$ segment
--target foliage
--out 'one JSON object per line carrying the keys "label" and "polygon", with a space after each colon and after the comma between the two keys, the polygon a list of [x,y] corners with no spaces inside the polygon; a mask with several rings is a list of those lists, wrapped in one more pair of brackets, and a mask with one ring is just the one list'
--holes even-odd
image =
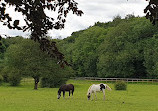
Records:
{"label": "foliage", "polygon": [[[10,72],[10,68],[13,67],[18,73],[17,78],[20,76],[26,76],[26,77],[30,76],[34,78],[35,82],[34,90],[35,88],[36,90],[40,79],[40,77],[44,77],[46,75],[56,75],[56,73],[59,69],[59,65],[55,64],[58,62],[56,60],[52,59],[49,55],[44,52],[40,50],[38,42],[31,41],[30,39],[22,39],[22,40],[15,44],[10,45],[7,49],[5,56],[6,59],[5,60],[6,67],[10,67],[6,71],[6,72]],[[10,73],[13,75],[10,77],[14,77],[14,74],[16,77],[16,73]],[[57,79],[63,79],[61,78],[63,77],[59,78]],[[58,74],[60,75],[61,74],[57,73]],[[8,68],[4,68],[6,69]],[[64,76],[64,73],[63,74]],[[66,77],[66,74],[65,75]],[[10,82],[10,79],[9,80]]]}
{"label": "foliage", "polygon": [[[111,22],[103,23],[98,22],[93,26],[92,26],[87,29],[75,32],[69,37],[62,40],[52,40],[57,42],[57,46],[59,47],[60,51],[64,52],[66,62],[67,61],[71,64],[73,71],[74,69],[75,76],[79,76],[102,77],[110,77],[133,78],[157,78],[158,67],[157,52],[157,44],[158,34],[157,27],[152,25],[148,20],[143,17],[135,17],[131,15],[127,15],[125,19],[120,18]],[[54,73],[58,68],[58,64],[56,68],[55,65],[51,64],[59,62],[53,59],[48,57],[46,53],[40,50],[38,42],[35,42],[35,45],[27,40],[26,44],[21,38],[16,38],[15,42],[10,43],[9,40],[13,41],[13,39],[6,39],[4,43],[5,44],[13,44],[6,50],[10,50],[10,47],[14,47],[8,56],[14,58],[16,54],[20,57],[12,60],[7,59],[9,64],[14,61],[14,68],[18,63],[23,64],[17,67],[22,70],[21,74],[28,76],[27,71],[28,71],[30,75],[35,74],[34,77],[43,77],[43,83],[48,84],[44,81],[49,81],[53,80],[56,83],[60,81],[53,79],[57,76],[52,76],[51,80],[50,78],[51,73],[47,72],[47,69]],[[37,71],[33,70],[32,67],[35,67],[42,72],[37,74]],[[67,77],[63,77],[64,72],[61,72],[59,78],[62,77],[67,79]],[[30,65],[27,65],[23,62],[20,63],[20,61],[25,61],[26,63],[30,63]],[[56,85],[49,85],[46,87],[56,87]],[[32,57],[35,55],[39,55],[41,57]],[[4,73],[3,76],[4,78],[8,78]],[[56,69],[51,69],[50,67],[54,67]],[[20,41],[20,43],[16,43],[16,41]],[[25,66],[24,70],[21,66]],[[27,46],[28,43],[32,46]],[[41,67],[46,66],[46,69]],[[10,45],[4,45],[7,47]],[[24,53],[18,53],[22,51]],[[31,52],[32,49],[33,55]],[[45,85],[42,86],[45,87]],[[61,62],[65,61],[60,61]]]}
{"label": "foliage", "polygon": [[41,87],[47,87],[51,88],[58,87],[63,84],[65,84],[68,79],[73,76],[73,72],[70,66],[69,68],[68,66],[63,69],[60,68],[62,67],[55,65],[57,64],[49,63],[48,62],[48,66],[46,66],[50,68],[46,70],[49,70],[45,73],[46,74],[42,76],[41,81],[40,83]]}
{"label": "foliage", "polygon": [[[4,68],[4,54],[6,50],[6,46],[5,47],[4,40],[2,38],[0,42],[0,84],[2,82],[2,78],[4,77],[1,74],[2,69]],[[2,77],[1,77],[2,76]]]}
{"label": "foliage", "polygon": [[[143,17],[134,17],[134,15],[129,14],[123,20],[118,16],[114,17],[114,20],[111,22],[102,23],[98,22],[93,26],[92,26],[87,29],[75,32],[69,37],[64,39],[57,42],[60,49],[64,51],[64,55],[66,56],[66,60],[71,64],[76,76],[88,76],[97,77],[95,76],[104,77],[112,77],[135,78],[157,78],[156,66],[157,62],[149,62],[158,60],[152,60],[157,57],[157,53],[153,53],[154,58],[147,54],[147,50],[152,51],[151,47],[157,52],[156,46],[158,37],[157,36],[158,30],[157,32],[157,27],[152,25],[148,20]],[[148,41],[155,41],[154,46]],[[153,40],[151,39],[156,38]]]}
{"label": "foliage", "polygon": [[156,79],[158,79],[158,58],[157,60],[158,52],[158,43],[157,34],[155,34],[153,38],[147,41],[146,40],[146,45],[144,49],[144,57],[145,61],[144,64],[146,68],[148,73],[148,77]]}
{"label": "foliage", "polygon": [[146,68],[144,65],[145,60],[144,59],[144,47],[147,40],[152,38],[153,34],[157,32],[157,28],[151,25],[146,19],[142,18],[131,18],[133,19],[123,21],[115,27],[111,28],[108,32],[104,41],[98,48],[100,56],[99,57],[99,61],[97,65],[98,71],[98,76],[103,77],[124,77],[141,78],[145,78],[147,77],[147,73]]}
{"label": "foliage", "polygon": [[124,81],[118,81],[114,84],[115,90],[126,90],[127,88],[127,83]]}
{"label": "foliage", "polygon": [[20,84],[21,78],[21,74],[20,76],[19,70],[12,68],[13,69],[9,68],[8,79],[9,82],[11,86],[16,86]]}
{"label": "foliage", "polygon": [[63,78],[49,77],[42,77],[41,82],[40,84],[42,88],[46,87],[51,88],[59,87],[60,85],[65,84],[67,83],[65,82],[69,79],[67,78],[65,78],[61,77]]}
{"label": "foliage", "polygon": [[1,69],[1,72],[0,72],[3,78],[4,83],[5,82],[9,82],[9,74],[10,70],[9,67],[5,66]]}
{"label": "foliage", "polygon": [[[3,42],[2,46],[0,46],[1,47],[1,51],[0,55],[2,55],[0,59],[0,71],[3,77],[4,81],[5,82],[9,82],[9,73],[10,73],[9,70],[13,69],[11,67],[7,67],[5,63],[5,58],[4,60],[5,56],[4,58],[6,50],[10,45],[15,44],[19,42],[21,42],[22,38],[23,37],[17,37],[19,36],[12,38],[5,38],[7,39],[2,38],[2,44]],[[16,85],[20,84],[19,83],[18,81]],[[13,82],[14,80],[15,79],[12,80]],[[11,80],[11,76],[10,78]],[[17,78],[18,80],[18,77]]]}
{"label": "foliage", "polygon": [[[64,53],[67,58],[68,62],[72,65],[73,69],[76,71],[76,75],[79,76],[95,76],[97,75],[97,71],[96,67],[97,57],[96,50],[97,48],[103,40],[104,35],[107,33],[107,32],[108,31],[103,28],[96,26],[92,27],[90,27],[90,28],[84,31],[77,32],[72,34],[72,36],[67,38],[62,41],[64,42],[60,42],[59,45],[63,51],[64,49],[65,51],[65,53]],[[69,42],[71,40],[74,42]],[[64,45],[61,45],[62,44]]]}
{"label": "foliage", "polygon": [[3,79],[4,82],[6,82],[10,83],[11,86],[18,86],[20,83],[22,75],[21,74],[19,70],[13,67],[9,66],[5,66],[2,70],[1,72]]}
{"label": "foliage", "polygon": [[[10,29],[16,29],[25,31],[27,30],[31,30],[31,39],[40,43],[40,47],[42,51],[46,51],[51,57],[56,58],[58,59],[62,67],[64,67],[64,64],[68,65],[69,64],[65,61],[64,60],[64,55],[60,52],[56,46],[55,42],[49,41],[49,39],[46,39],[45,35],[47,34],[48,30],[56,29],[60,29],[64,28],[64,25],[66,21],[66,18],[69,12],[72,11],[74,15],[75,14],[79,16],[80,16],[84,13],[82,11],[78,9],[77,5],[79,4],[73,0],[62,0],[64,1],[58,0],[0,0],[0,21]],[[5,9],[6,11],[8,5],[11,6],[13,6],[15,12],[19,12],[20,13],[24,16],[24,20],[26,23],[26,25],[24,26],[20,26],[20,20],[17,20],[19,19],[13,21],[12,18],[10,15],[10,13],[6,13]],[[58,13],[56,19],[50,15],[46,14],[46,11],[44,10],[47,10],[55,13],[56,12]],[[12,21],[13,22],[13,26],[12,23]],[[1,40],[1,35],[0,38]]]}
{"label": "foliage", "polygon": [[0,41],[0,45],[1,43],[0,48],[0,62],[4,57],[4,53],[6,49],[6,47],[3,42],[3,41],[4,40]]}
{"label": "foliage", "polygon": [[[36,35],[41,37],[41,36],[46,34],[47,32],[47,30],[55,28],[56,29],[60,29],[64,27],[65,19],[66,18],[69,11],[71,11],[75,14],[79,16],[80,16],[84,13],[82,11],[77,8],[77,4],[75,1],[69,0],[64,1],[58,0],[36,0],[32,1],[28,0],[6,0],[4,1],[2,0],[0,6],[0,11],[2,16],[0,18],[1,22],[2,22],[9,27],[7,28],[13,29],[24,30],[22,31],[30,30],[35,33],[35,32],[37,33]],[[26,26],[22,27],[19,26],[19,20],[15,20],[13,23],[13,27],[11,24],[12,19],[8,13],[5,13],[5,11],[7,7],[8,4],[15,7],[12,8],[15,8],[15,12],[20,12],[25,17],[24,19],[26,23]],[[47,9],[53,12],[54,11],[58,10],[58,13],[57,22],[55,22],[53,17],[51,17],[45,13],[44,9]],[[36,39],[40,39],[35,36],[34,38]],[[5,21],[7,18],[7,22]]]}

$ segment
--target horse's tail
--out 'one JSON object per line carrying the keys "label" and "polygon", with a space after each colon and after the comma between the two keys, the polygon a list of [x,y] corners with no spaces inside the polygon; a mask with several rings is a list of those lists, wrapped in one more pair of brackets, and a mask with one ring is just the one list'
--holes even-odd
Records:
{"label": "horse's tail", "polygon": [[72,90],[74,93],[75,88],[73,84],[72,87],[73,87]]}

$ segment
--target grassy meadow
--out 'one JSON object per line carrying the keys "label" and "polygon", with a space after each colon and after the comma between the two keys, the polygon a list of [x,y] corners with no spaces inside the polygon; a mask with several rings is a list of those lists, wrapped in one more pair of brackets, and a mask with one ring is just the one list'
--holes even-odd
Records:
{"label": "grassy meadow", "polygon": [[0,111],[158,111],[158,83],[152,84],[142,83],[136,84],[128,83],[127,90],[125,91],[118,91],[114,90],[114,85],[113,83],[107,83],[113,90],[111,91],[106,91],[106,99],[104,102],[103,97],[103,93],[97,93],[98,100],[93,100],[88,101],[86,97],[86,94],[88,89],[91,84],[96,83],[101,83],[99,82],[94,81],[78,80],[70,80],[66,83],[70,83],[74,84],[75,88],[74,97],[72,98],[68,98],[68,93],[66,93],[66,95],[65,99],[61,98],[58,101],[57,96],[57,92],[58,88],[40,88],[37,90],[33,90],[33,81],[26,81],[26,80],[22,82],[20,86],[16,87],[12,87],[6,84],[1,85],[0,88]]}

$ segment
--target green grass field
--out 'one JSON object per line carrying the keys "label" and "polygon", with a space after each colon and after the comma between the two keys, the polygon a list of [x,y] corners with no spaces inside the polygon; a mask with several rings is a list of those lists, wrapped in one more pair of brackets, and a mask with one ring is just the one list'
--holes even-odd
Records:
{"label": "green grass field", "polygon": [[92,81],[78,80],[69,80],[68,83],[71,83],[75,85],[75,89],[74,96],[73,98],[68,98],[68,93],[66,93],[66,99],[60,98],[58,101],[57,96],[57,92],[58,88],[40,88],[37,90],[33,90],[33,81],[29,82],[26,81],[21,83],[21,85],[17,87],[12,87],[8,85],[4,84],[5,85],[0,86],[0,111],[158,111],[158,84],[128,84],[127,89],[126,91],[118,91],[114,90],[114,85],[113,83],[107,83],[113,90],[111,91],[106,91],[106,99],[104,102],[103,98],[103,94],[101,93],[97,93],[98,100],[88,101],[86,95],[88,89],[91,84],[96,83],[101,83],[99,82]]}

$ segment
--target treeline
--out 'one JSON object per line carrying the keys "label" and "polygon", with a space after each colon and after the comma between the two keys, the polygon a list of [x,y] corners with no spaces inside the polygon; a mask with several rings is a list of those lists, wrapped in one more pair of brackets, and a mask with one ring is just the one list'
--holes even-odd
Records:
{"label": "treeline", "polygon": [[135,17],[132,15],[128,15],[123,19],[117,15],[112,22],[101,23],[99,22],[95,23],[95,25],[88,28],[88,29],[75,32],[69,37],[62,40],[58,40],[58,45],[64,54],[68,62],[71,64],[76,76],[103,77],[109,77],[132,78],[158,78],[158,30],[157,26],[153,26],[150,21],[143,17]]}
{"label": "treeline", "polygon": [[59,64],[56,63],[58,62],[54,57],[54,59],[47,54],[47,53],[42,51],[40,48],[40,44],[37,42],[35,42],[32,40],[21,37],[13,37],[9,38],[3,38],[1,42],[0,51],[0,82],[7,82],[11,84],[9,85],[15,86],[19,85],[22,78],[23,77],[31,77],[35,80],[34,89],[37,89],[38,87],[38,83],[40,82],[41,87],[59,87],[60,85],[65,83],[73,74],[71,67],[69,67],[61,68]]}
{"label": "treeline", "polygon": [[32,40],[20,37],[6,38],[2,39],[0,44],[0,81],[8,82],[12,85],[18,85],[20,82],[22,77],[30,77],[34,78],[35,84],[33,89],[37,89],[39,81],[40,81],[42,87],[57,87],[62,84],[66,82],[69,78],[73,76],[80,77],[103,77],[136,78],[158,78],[158,30],[157,26],[153,26],[150,21],[143,17],[135,17],[132,15],[128,15],[122,20],[120,16],[116,16],[112,22],[101,23],[99,22],[95,23],[95,25],[90,27],[87,29],[72,33],[72,35],[62,40],[56,39],[57,44],[60,51],[64,53],[66,61],[71,65],[71,67],[65,66],[64,69],[60,67],[57,60],[52,58],[45,52],[40,49],[39,43],[32,41]]}

